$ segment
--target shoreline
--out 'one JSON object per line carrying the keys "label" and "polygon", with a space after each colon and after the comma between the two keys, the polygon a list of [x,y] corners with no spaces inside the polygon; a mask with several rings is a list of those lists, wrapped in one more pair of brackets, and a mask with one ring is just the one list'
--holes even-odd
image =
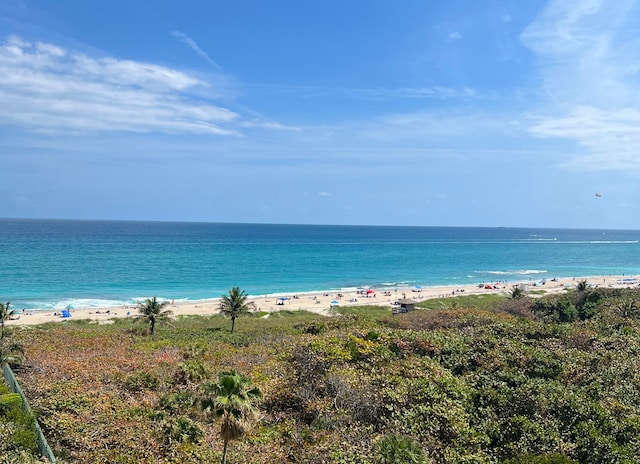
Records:
{"label": "shoreline", "polygon": [[[526,283],[495,280],[490,284],[492,288],[486,288],[480,284],[432,286],[374,287],[370,289],[358,289],[311,292],[286,292],[262,296],[249,296],[248,301],[255,303],[256,311],[269,313],[284,310],[304,310],[323,315],[331,315],[332,301],[337,301],[339,306],[361,306],[370,305],[391,307],[393,302],[402,299],[409,299],[418,302],[427,299],[472,295],[493,294],[508,294],[515,285]],[[60,310],[17,310],[13,317],[5,322],[7,326],[39,325],[49,322],[63,322],[69,320],[92,320],[101,323],[110,323],[111,319],[132,317],[139,313],[134,303],[118,307],[86,308],[70,309],[70,317],[63,318]],[[585,280],[592,286],[605,286],[611,288],[625,288],[639,285],[636,276],[587,276],[547,279],[545,284],[535,281],[529,283],[529,291],[543,290],[545,294],[558,293],[573,286],[581,280]],[[174,301],[167,306],[173,313],[173,317],[192,315],[213,315],[219,313],[218,306],[220,298],[189,301]]]}

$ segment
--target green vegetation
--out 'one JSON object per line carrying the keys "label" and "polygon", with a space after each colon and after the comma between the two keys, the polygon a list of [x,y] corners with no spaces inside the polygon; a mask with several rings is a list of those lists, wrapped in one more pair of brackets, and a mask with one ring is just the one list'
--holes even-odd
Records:
{"label": "green vegetation", "polygon": [[585,280],[583,279],[578,282],[576,286],[576,290],[579,292],[583,292],[587,290],[589,285],[587,280]]}
{"label": "green vegetation", "polygon": [[18,343],[9,338],[0,339],[0,368],[6,364],[8,364],[13,367],[21,366],[25,362],[24,355],[24,348]]}
{"label": "green vegetation", "polygon": [[525,296],[525,292],[524,291],[521,287],[517,286],[518,287],[513,287],[510,293],[510,298],[515,299],[519,299],[524,297]]}
{"label": "green vegetation", "polygon": [[0,381],[0,463],[5,463],[26,464],[38,462],[37,439],[34,428],[35,419],[32,414],[23,410],[22,405],[22,399],[20,395],[16,393],[12,393],[4,383]]}
{"label": "green vegetation", "polygon": [[163,309],[170,303],[167,301],[159,302],[155,296],[151,299],[146,299],[145,302],[138,305],[138,309],[140,314],[136,316],[136,320],[148,322],[150,326],[150,335],[153,336],[156,323],[162,321],[167,321],[172,313],[172,311]]}
{"label": "green vegetation", "polygon": [[227,448],[230,441],[238,439],[245,435],[247,428],[251,426],[257,411],[255,403],[262,395],[257,388],[248,389],[249,379],[235,371],[218,373],[218,382],[210,382],[202,386],[206,398],[202,402],[203,410],[220,419],[220,436],[224,442],[221,463],[226,464]]}
{"label": "green vegetation", "polygon": [[[13,337],[27,348],[29,367],[18,372],[21,383],[54,451],[66,462],[161,463],[217,462],[263,464],[274,462],[364,464],[406,462],[437,464],[601,463],[628,464],[640,462],[640,291],[587,288],[533,298],[489,295],[446,298],[421,302],[417,311],[392,316],[390,310],[377,307],[340,308],[332,318],[292,310],[248,319],[235,331],[229,331],[225,315],[180,318],[171,326],[158,326],[155,338],[145,336],[123,318],[105,326],[75,321],[14,331]],[[249,418],[255,406],[260,418],[250,430],[238,421],[220,433],[224,420],[212,423],[211,418],[225,419],[223,391],[231,391],[244,401],[225,400],[238,411],[226,413],[228,418]],[[261,392],[261,398],[248,394],[254,388]],[[236,437],[230,452],[226,455],[227,443]]]}
{"label": "green vegetation", "polygon": [[376,446],[378,454],[378,464],[421,464],[426,462],[426,457],[424,452],[420,447],[418,443],[411,439],[406,437],[399,437],[395,435],[389,435],[381,439]]}
{"label": "green vegetation", "polygon": [[245,292],[239,289],[239,287],[234,287],[228,291],[228,295],[223,295],[221,299],[219,307],[220,313],[230,317],[232,322],[231,330],[232,334],[234,332],[235,322],[236,318],[250,313],[251,310],[256,308],[252,302],[247,302],[248,296]]}
{"label": "green vegetation", "polygon": [[488,309],[492,308],[498,303],[504,300],[503,296],[496,294],[487,294],[483,295],[459,295],[459,296],[427,300],[423,301],[417,305],[421,308],[430,309],[448,309],[465,308]]}
{"label": "green vegetation", "polygon": [[1,330],[0,339],[4,339],[5,333],[5,321],[9,319],[14,313],[14,311],[9,309],[10,305],[10,302],[5,303],[7,304],[0,303],[0,324]]}

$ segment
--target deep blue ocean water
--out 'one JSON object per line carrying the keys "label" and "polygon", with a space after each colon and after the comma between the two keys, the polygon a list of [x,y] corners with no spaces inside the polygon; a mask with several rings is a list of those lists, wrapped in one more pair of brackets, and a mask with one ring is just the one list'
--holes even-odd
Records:
{"label": "deep blue ocean water", "polygon": [[59,220],[0,219],[0,301],[11,301],[15,309],[61,309],[69,304],[79,307],[118,306],[151,296],[179,300],[199,300],[219,297],[234,285],[253,295],[345,289],[368,286],[457,285],[499,280],[516,281],[560,277],[640,274],[640,231],[512,228],[405,227],[283,225]]}

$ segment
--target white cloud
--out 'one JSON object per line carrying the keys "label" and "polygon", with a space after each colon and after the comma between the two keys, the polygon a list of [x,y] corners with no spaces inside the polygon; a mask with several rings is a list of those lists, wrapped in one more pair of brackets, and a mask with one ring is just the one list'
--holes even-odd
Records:
{"label": "white cloud", "polygon": [[573,139],[581,146],[587,149],[587,153],[573,158],[564,165],[573,169],[586,170],[640,168],[640,110],[633,108],[625,108],[617,110],[603,110],[588,106],[577,106],[563,117],[553,118],[541,118],[532,126],[531,131],[534,135],[541,137],[557,137]]}
{"label": "white cloud", "polygon": [[391,99],[438,99],[461,98],[473,98],[479,95],[474,89],[466,87],[458,89],[440,86],[434,86],[432,87],[402,88],[390,89],[379,88],[377,89],[343,89],[344,93],[349,93],[354,96],[382,99],[386,98]]}
{"label": "white cloud", "polygon": [[18,126],[31,131],[79,133],[102,131],[186,133],[203,133],[223,135],[239,135],[233,124],[240,117],[235,112],[212,104],[208,101],[198,97],[198,93],[210,84],[181,71],[149,63],[117,59],[109,57],[95,58],[48,43],[32,43],[16,37],[11,37],[0,45],[0,108],[0,124]]}
{"label": "white cloud", "polygon": [[454,33],[450,33],[448,37],[452,40],[458,40],[462,38],[462,35],[458,32],[452,32]]}
{"label": "white cloud", "polygon": [[223,71],[223,70],[205,51],[201,49],[195,41],[185,33],[178,31],[172,31],[171,33],[174,37],[178,38],[181,42],[191,49],[208,63],[213,66],[218,70]]}
{"label": "white cloud", "polygon": [[328,192],[324,192],[324,191],[322,192],[318,192],[318,195],[322,197],[328,197],[332,195]]}
{"label": "white cloud", "polygon": [[407,140],[420,141],[427,144],[431,142],[440,143],[444,141],[448,146],[472,146],[480,151],[482,140],[487,141],[490,146],[503,148],[507,138],[519,138],[524,132],[519,126],[517,121],[510,120],[512,114],[508,112],[475,110],[466,109],[465,111],[422,111],[410,113],[391,114],[378,118],[371,123],[360,128],[351,128],[352,132],[360,132],[369,139],[380,141],[394,141]]}
{"label": "white cloud", "polygon": [[285,125],[277,122],[265,121],[254,119],[255,120],[250,120],[240,123],[240,127],[255,128],[262,128],[278,130],[290,131],[299,132],[301,129],[298,127]]}
{"label": "white cloud", "polygon": [[[54,56],[61,57],[65,56],[66,51],[60,47],[50,44],[39,42],[35,43],[35,48],[40,52]],[[28,46],[30,44],[24,43],[24,46]]]}
{"label": "white cloud", "polygon": [[312,97],[320,98],[328,96],[338,96],[347,98],[380,100],[389,99],[445,99],[468,98],[476,98],[481,97],[480,93],[475,89],[469,87],[455,88],[443,86],[386,88],[330,87],[298,86],[282,86],[271,85],[267,86],[259,86],[259,90],[273,93],[299,95],[307,98]]}
{"label": "white cloud", "polygon": [[545,103],[536,109],[531,132],[534,136],[563,138],[574,141],[579,148],[577,156],[566,164],[570,167],[584,169],[611,169],[640,168],[640,154],[635,148],[640,140],[640,56],[637,52],[640,48],[640,31],[636,26],[640,11],[637,0],[554,0],[524,32],[521,39],[536,55],[540,74],[540,84]]}

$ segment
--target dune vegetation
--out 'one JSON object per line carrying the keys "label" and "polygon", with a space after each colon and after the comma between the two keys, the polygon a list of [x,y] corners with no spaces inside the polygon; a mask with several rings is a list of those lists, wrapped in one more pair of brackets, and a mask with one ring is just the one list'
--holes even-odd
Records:
{"label": "dune vegetation", "polygon": [[147,326],[123,319],[104,324],[76,321],[10,329],[10,337],[25,348],[28,363],[16,372],[53,450],[63,463],[186,463],[219,462],[238,463],[582,463],[640,463],[640,294],[637,290],[584,289],[539,297],[467,297],[424,301],[416,311],[392,316],[389,308],[373,307],[341,308],[334,317],[301,312],[258,313],[243,318],[232,333],[228,317],[184,317],[155,325],[153,338]]}

